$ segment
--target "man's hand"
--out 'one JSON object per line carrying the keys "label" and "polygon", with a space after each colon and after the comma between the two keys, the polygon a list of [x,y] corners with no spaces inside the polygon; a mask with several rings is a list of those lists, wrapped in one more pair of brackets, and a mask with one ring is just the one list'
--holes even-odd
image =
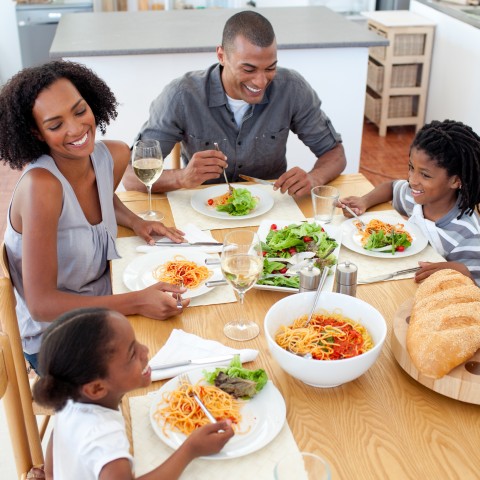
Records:
{"label": "man's hand", "polygon": [[276,190],[280,189],[282,194],[288,192],[289,195],[297,197],[309,195],[313,186],[312,180],[308,173],[298,167],[294,167],[283,174],[277,179],[274,185],[274,189]]}
{"label": "man's hand", "polygon": [[194,188],[209,180],[215,179],[219,178],[223,171],[227,166],[227,158],[222,152],[214,150],[206,150],[204,151],[196,152],[192,157],[187,166],[181,170],[181,180],[180,178],[181,188]]}

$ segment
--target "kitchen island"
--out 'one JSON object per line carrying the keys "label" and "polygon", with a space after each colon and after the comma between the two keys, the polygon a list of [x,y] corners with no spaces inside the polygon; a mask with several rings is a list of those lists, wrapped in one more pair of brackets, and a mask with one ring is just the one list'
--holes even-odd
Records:
{"label": "kitchen island", "polygon": [[[232,9],[206,9],[135,12],[119,12],[67,15],[61,19],[50,52],[51,58],[64,58],[86,64],[105,80],[114,92],[119,102],[119,116],[107,132],[109,138],[121,139],[130,144],[146,119],[150,103],[171,80],[191,70],[201,70],[216,62],[216,46],[220,44],[224,23],[236,11]],[[342,135],[348,163],[346,173],[358,172],[360,155],[369,47],[388,45],[387,40],[367,30],[366,26],[349,21],[325,7],[287,7],[256,9],[271,21],[276,33],[279,65],[297,70],[312,84],[322,101],[322,107]],[[302,165],[308,170],[313,164],[314,156],[294,135],[290,135],[287,148],[289,167]]]}

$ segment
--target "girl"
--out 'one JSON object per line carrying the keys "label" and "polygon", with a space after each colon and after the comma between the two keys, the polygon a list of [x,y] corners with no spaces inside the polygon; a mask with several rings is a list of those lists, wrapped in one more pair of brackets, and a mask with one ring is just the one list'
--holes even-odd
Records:
{"label": "girl", "polygon": [[[67,312],[51,324],[44,334],[39,355],[39,368],[42,375],[33,388],[34,397],[37,402],[56,411],[54,428],[47,450],[45,469],[48,478],[53,474],[53,479],[85,480],[94,479],[111,480],[134,479],[132,472],[133,460],[129,452],[129,445],[125,431],[124,420],[118,408],[123,395],[132,390],[148,386],[151,382],[151,370],[148,364],[148,348],[136,341],[133,329],[127,319],[119,313],[101,308],[85,308]],[[156,469],[139,478],[146,479],[176,479],[194,458],[219,452],[233,435],[232,423],[227,420],[205,426],[192,433],[173,455]]]}
{"label": "girl", "polygon": [[[108,123],[117,116],[117,103],[113,94],[106,84],[86,67],[72,62],[54,61],[41,66],[25,69],[14,76],[2,89],[0,95],[0,157],[13,168],[25,169],[14,191],[8,214],[5,242],[17,301],[17,312],[25,355],[35,369],[42,334],[50,322],[60,314],[74,308],[101,305],[127,314],[139,314],[162,320],[177,314],[176,298],[166,292],[183,293],[185,289],[161,282],[142,291],[112,296],[108,261],[118,257],[115,245],[118,224],[131,228],[139,236],[153,244],[153,234],[164,235],[180,243],[183,233],[173,228],[167,228],[162,223],[144,221],[124,206],[114,193],[129,162],[130,152],[126,144],[116,141],[95,141],[97,126],[103,134]],[[189,305],[184,299],[182,307]]]}
{"label": "girl", "polygon": [[340,199],[339,206],[348,205],[358,216],[374,205],[393,200],[393,207],[421,229],[435,250],[446,259],[446,262],[434,263],[420,262],[421,267],[414,278],[418,282],[423,280],[439,269],[451,268],[471,277],[480,287],[480,137],[469,127],[460,122],[446,120],[431,122],[418,131],[410,148],[409,172],[408,181],[404,180],[383,183],[363,197],[348,197]]}

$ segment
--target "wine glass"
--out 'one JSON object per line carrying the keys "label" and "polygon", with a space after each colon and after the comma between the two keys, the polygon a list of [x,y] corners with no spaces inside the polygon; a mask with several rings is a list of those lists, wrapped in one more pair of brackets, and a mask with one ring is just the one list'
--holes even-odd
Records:
{"label": "wine glass", "polygon": [[149,206],[147,211],[137,214],[146,220],[162,220],[165,215],[152,209],[151,189],[154,182],[159,178],[163,171],[164,163],[159,141],[150,139],[136,141],[133,148],[132,157],[132,164],[133,170],[137,178],[146,186],[148,193],[148,198]]}
{"label": "wine glass", "polygon": [[[230,283],[237,293],[239,298],[240,304],[244,305],[244,298],[246,291],[250,289],[258,279],[263,269],[263,259],[260,239],[256,233],[248,230],[234,230],[226,235],[224,239],[221,257],[221,269],[226,280]],[[242,318],[239,320],[234,320],[226,324],[224,328],[224,332],[226,336],[234,340],[241,341],[249,340],[257,336],[259,332],[259,326],[253,321],[248,321]]]}

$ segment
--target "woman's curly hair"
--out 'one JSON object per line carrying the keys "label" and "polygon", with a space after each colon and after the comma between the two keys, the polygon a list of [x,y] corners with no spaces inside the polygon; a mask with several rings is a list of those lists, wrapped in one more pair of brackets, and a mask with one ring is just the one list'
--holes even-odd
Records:
{"label": "woman's curly hair", "polygon": [[37,127],[32,113],[35,101],[40,93],[61,78],[68,79],[76,88],[92,110],[98,128],[104,134],[110,121],[117,117],[117,109],[118,103],[113,93],[106,83],[87,67],[78,63],[60,60],[49,62],[39,66],[24,69],[12,77],[0,91],[0,158],[14,169],[21,169],[29,163],[33,162],[43,154],[49,154],[49,148],[47,144],[36,137],[33,132]]}

